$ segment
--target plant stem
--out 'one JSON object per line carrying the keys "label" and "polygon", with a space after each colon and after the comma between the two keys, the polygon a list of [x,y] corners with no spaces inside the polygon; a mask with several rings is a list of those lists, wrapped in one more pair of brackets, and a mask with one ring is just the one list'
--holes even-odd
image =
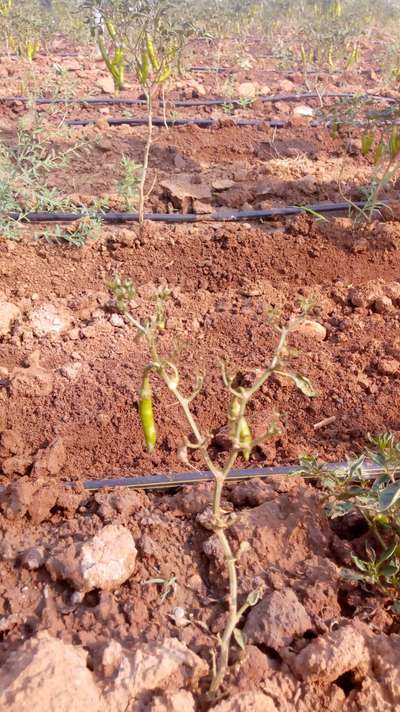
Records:
{"label": "plant stem", "polygon": [[144,218],[145,188],[145,184],[147,175],[149,160],[149,155],[152,142],[153,124],[153,97],[151,87],[146,93],[148,113],[147,134],[147,138],[144,155],[142,176],[139,187],[139,223],[143,226]]}

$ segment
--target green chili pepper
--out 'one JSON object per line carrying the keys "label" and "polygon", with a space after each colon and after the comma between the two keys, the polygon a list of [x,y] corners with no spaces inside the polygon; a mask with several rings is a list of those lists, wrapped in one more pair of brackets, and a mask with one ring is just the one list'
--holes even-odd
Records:
{"label": "green chili pepper", "polygon": [[170,67],[166,67],[159,77],[159,82],[162,83],[168,80],[170,77],[172,73],[172,71]]}
{"label": "green chili pepper", "polygon": [[157,436],[153,412],[152,397],[152,391],[150,382],[149,373],[146,371],[144,375],[139,398],[139,412],[141,423],[143,429],[147,451],[151,453],[155,450]]}
{"label": "green chili pepper", "polygon": [[150,36],[146,34],[146,45],[147,53],[149,57],[151,63],[154,70],[159,71],[160,67],[161,66],[156,54],[153,42]]}
{"label": "green chili pepper", "polygon": [[[250,428],[245,417],[243,415],[240,419],[239,439],[242,446],[243,446],[242,451],[243,456],[246,462],[248,462],[250,458],[251,450],[252,436]],[[234,397],[231,402],[229,414],[231,422],[231,436],[235,436],[235,422],[240,413],[240,404],[238,398]]]}
{"label": "green chili pepper", "polygon": [[243,416],[240,421],[240,442],[243,446],[242,451],[243,456],[245,461],[248,462],[250,458],[251,453],[251,449],[252,437],[251,431],[246,419]]}

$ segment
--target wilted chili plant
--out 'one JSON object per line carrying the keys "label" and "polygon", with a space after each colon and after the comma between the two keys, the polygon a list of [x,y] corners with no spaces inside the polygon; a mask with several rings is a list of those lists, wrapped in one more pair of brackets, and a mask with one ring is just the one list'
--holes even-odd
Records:
{"label": "wilted chili plant", "polygon": [[211,511],[202,520],[202,524],[215,534],[222,550],[229,582],[228,615],[224,631],[219,641],[219,650],[215,657],[210,692],[215,693],[220,687],[228,669],[230,647],[233,636],[241,645],[243,643],[238,625],[246,610],[257,603],[262,593],[259,589],[251,592],[243,602],[238,601],[238,583],[237,562],[242,552],[246,550],[246,543],[242,543],[239,552],[235,555],[228,535],[229,529],[235,521],[235,515],[224,511],[221,503],[224,484],[241,453],[246,461],[250,458],[253,448],[272,435],[271,427],[259,437],[253,437],[246,415],[247,406],[272,376],[277,375],[290,379],[305,396],[312,397],[315,393],[308,379],[290,368],[287,344],[289,336],[297,327],[303,316],[293,318],[283,325],[275,324],[277,339],[275,350],[269,362],[262,367],[260,375],[248,386],[238,385],[237,374],[231,373],[224,363],[221,369],[222,382],[229,395],[230,402],[227,418],[230,446],[224,465],[220,465],[212,455],[210,435],[201,428],[192,408],[192,404],[203,388],[203,377],[197,378],[192,391],[188,394],[188,387],[181,387],[181,378],[178,366],[160,353],[159,332],[165,329],[165,301],[169,293],[162,289],[156,296],[156,306],[152,317],[143,322],[133,317],[129,310],[129,304],[134,294],[132,282],[128,280],[123,282],[117,277],[109,286],[115,297],[118,310],[124,315],[125,320],[133,326],[146,343],[150,358],[149,363],[145,366],[139,398],[139,412],[147,450],[152,453],[156,445],[156,429],[152,401],[151,378],[157,376],[166,386],[179,405],[189,427],[190,435],[185,436],[179,451],[183,461],[190,462],[190,452],[199,451],[204,463],[214,476],[214,487]]}

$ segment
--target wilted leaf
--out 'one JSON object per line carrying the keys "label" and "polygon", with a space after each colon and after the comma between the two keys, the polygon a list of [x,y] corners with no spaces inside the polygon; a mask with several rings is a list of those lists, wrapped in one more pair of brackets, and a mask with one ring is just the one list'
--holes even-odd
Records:
{"label": "wilted leaf", "polygon": [[294,382],[297,387],[305,396],[310,397],[314,397],[317,395],[310,382],[309,379],[302,374],[294,372],[290,372],[286,374]]}
{"label": "wilted leaf", "polygon": [[236,642],[243,651],[245,648],[245,643],[243,634],[241,630],[237,628],[235,628],[233,632],[234,637]]}

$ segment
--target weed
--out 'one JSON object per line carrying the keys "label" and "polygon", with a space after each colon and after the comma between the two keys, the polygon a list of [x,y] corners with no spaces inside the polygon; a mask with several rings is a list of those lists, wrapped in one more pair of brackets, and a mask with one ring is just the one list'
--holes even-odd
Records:
{"label": "weed", "polygon": [[126,209],[129,211],[137,207],[139,196],[140,184],[142,177],[143,167],[139,164],[125,156],[123,156],[121,160],[121,176],[117,186],[119,194],[124,198]]}
{"label": "weed", "polygon": [[65,227],[57,224],[54,229],[46,229],[35,234],[35,239],[43,239],[50,244],[67,245],[80,248],[89,243],[98,240],[101,234],[102,228],[102,222],[98,219],[90,217],[86,217],[69,226]]}
{"label": "weed", "polygon": [[[379,587],[379,591],[397,595],[400,583],[400,445],[391,433],[384,433],[370,438],[371,445],[364,454],[348,463],[347,467],[336,469],[328,467],[314,458],[303,458],[301,475],[317,480],[326,493],[325,511],[328,517],[334,519],[356,512],[363,517],[380,550],[379,556],[373,547],[367,543],[366,552],[368,557],[365,561],[355,556],[351,557],[358,571],[344,570],[345,577]],[[372,462],[372,467],[364,467],[368,462]]]}

